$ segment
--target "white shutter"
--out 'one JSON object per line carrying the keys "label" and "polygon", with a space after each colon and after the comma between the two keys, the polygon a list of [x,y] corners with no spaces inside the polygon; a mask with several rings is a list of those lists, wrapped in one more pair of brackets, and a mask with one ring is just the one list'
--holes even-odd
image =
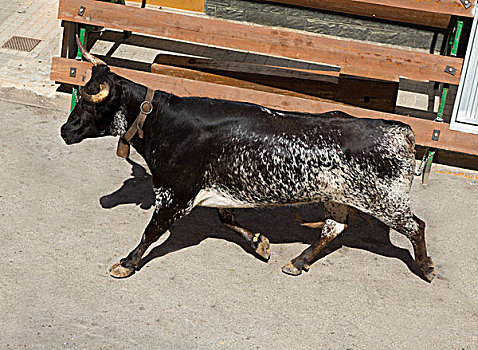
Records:
{"label": "white shutter", "polygon": [[457,93],[451,121],[450,129],[465,132],[478,134],[478,12],[475,5],[475,16],[470,35],[470,37],[464,62],[460,82]]}

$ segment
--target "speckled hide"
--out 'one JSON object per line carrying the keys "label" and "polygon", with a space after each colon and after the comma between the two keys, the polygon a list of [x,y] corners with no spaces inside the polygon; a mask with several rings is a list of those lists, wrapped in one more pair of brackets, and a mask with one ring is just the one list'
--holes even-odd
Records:
{"label": "speckled hide", "polygon": [[[249,242],[253,242],[255,236],[239,226],[230,208],[264,207],[324,201],[332,204],[323,227],[323,236],[334,237],[346,228],[344,208],[352,207],[371,215],[410,238],[422,252],[419,264],[425,275],[430,267],[426,253],[424,239],[419,227],[423,222],[414,216],[410,208],[410,191],[415,165],[414,153],[415,139],[411,128],[403,123],[392,121],[354,118],[341,112],[331,112],[315,115],[272,110],[253,104],[193,97],[183,98],[157,91],[153,101],[154,110],[144,123],[144,138],[134,137],[131,144],[145,159],[151,171],[156,195],[156,209],[140,244],[119,264],[121,271],[112,270],[112,276],[119,277],[132,274],[147,247],[153,242],[177,220],[197,206],[206,206],[220,208],[221,221],[244,236]],[[93,67],[92,77],[85,90],[96,94],[102,81],[112,86],[107,101],[93,105],[81,99],[62,129],[62,136],[68,144],[79,142],[84,138],[108,135],[121,135],[134,122],[147,89],[114,74],[105,66]],[[292,264],[299,272],[311,262],[309,253],[301,263]],[[261,239],[263,252],[267,251],[268,243]],[[334,215],[334,205],[341,214]],[[329,242],[323,240],[317,247]]]}

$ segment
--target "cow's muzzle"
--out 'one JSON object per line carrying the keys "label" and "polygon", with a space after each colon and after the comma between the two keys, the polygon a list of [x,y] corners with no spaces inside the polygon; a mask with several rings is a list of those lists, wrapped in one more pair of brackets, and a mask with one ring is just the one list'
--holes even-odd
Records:
{"label": "cow's muzzle", "polygon": [[84,137],[79,136],[79,130],[69,130],[67,124],[64,124],[61,128],[60,130],[60,134],[62,138],[67,145],[78,143],[83,140]]}

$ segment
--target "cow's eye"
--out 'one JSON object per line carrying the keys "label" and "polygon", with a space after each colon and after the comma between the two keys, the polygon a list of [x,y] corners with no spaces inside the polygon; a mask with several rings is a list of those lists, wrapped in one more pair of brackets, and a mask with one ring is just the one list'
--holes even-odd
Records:
{"label": "cow's eye", "polygon": [[94,113],[96,110],[96,106],[94,104],[90,104],[86,103],[84,104],[84,108],[87,112],[92,113]]}

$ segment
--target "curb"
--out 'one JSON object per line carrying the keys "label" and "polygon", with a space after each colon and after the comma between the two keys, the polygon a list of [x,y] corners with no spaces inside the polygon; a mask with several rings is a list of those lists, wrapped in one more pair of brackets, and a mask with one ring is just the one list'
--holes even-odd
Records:
{"label": "curb", "polygon": [[69,112],[69,108],[71,100],[71,95],[66,93],[54,92],[47,94],[43,94],[39,92],[31,90],[27,88],[19,88],[13,86],[9,87],[0,87],[0,100],[21,104],[34,107],[55,110]]}

